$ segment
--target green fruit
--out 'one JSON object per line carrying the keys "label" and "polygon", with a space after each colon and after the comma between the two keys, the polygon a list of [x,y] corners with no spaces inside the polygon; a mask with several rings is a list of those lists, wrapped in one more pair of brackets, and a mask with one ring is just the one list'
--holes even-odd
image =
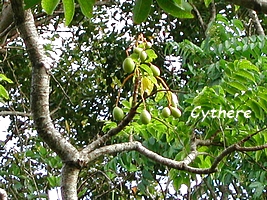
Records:
{"label": "green fruit", "polygon": [[122,109],[116,106],[113,110],[113,118],[118,121],[120,121],[124,118],[124,114]]}
{"label": "green fruit", "polygon": [[136,53],[140,55],[140,54],[143,50],[143,49],[139,47],[135,47],[133,51],[135,52],[133,53]]}
{"label": "green fruit", "polygon": [[176,118],[182,117],[181,116],[181,111],[177,108],[171,106],[170,108],[172,116]]}
{"label": "green fruit", "polygon": [[148,57],[146,52],[144,51],[142,51],[139,55],[141,62],[144,62],[147,58]]}
{"label": "green fruit", "polygon": [[148,49],[152,48],[152,43],[150,42],[146,42],[146,44],[145,48]]}
{"label": "green fruit", "polygon": [[127,58],[123,61],[123,69],[126,73],[130,73],[133,72],[134,68],[135,68],[135,64],[132,58],[129,57]]}
{"label": "green fruit", "polygon": [[150,114],[147,110],[143,110],[140,115],[140,119],[142,124],[146,124],[150,123],[151,119],[151,115]]}
{"label": "green fruit", "polygon": [[168,118],[171,114],[171,109],[170,111],[169,107],[165,107],[162,111],[162,115],[164,118]]}
{"label": "green fruit", "polygon": [[160,76],[160,71],[158,67],[154,65],[152,65],[150,66],[154,76]]}

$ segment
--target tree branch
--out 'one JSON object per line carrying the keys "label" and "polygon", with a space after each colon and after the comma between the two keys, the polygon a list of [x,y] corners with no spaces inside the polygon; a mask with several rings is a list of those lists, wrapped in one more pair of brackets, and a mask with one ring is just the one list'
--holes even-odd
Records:
{"label": "tree branch", "polygon": [[0,116],[4,116],[13,115],[18,116],[29,117],[32,115],[29,113],[22,112],[16,111],[1,111],[0,114]]}
{"label": "tree branch", "polygon": [[243,152],[253,151],[257,151],[262,150],[266,148],[267,148],[267,144],[262,145],[250,147],[242,147],[238,145],[236,146],[236,150]]}
{"label": "tree branch", "polygon": [[46,57],[44,53],[42,45],[39,43],[37,31],[34,22],[33,16],[30,9],[28,10],[24,10],[22,0],[11,0],[12,8],[14,15],[16,25],[23,39],[26,46],[27,51],[32,64],[32,74],[31,97],[31,109],[36,128],[39,135],[48,145],[52,150],[58,154],[63,161],[74,161],[78,160],[78,156],[79,154],[76,148],[69,143],[55,128],[50,117],[49,106],[49,82],[50,78],[48,72],[49,66],[46,61]]}
{"label": "tree branch", "polygon": [[99,157],[105,154],[112,154],[124,151],[130,151],[134,150],[137,151],[142,154],[154,161],[172,168],[183,170],[194,173],[201,174],[211,173],[209,168],[208,170],[208,168],[201,169],[188,166],[197,156],[199,152],[195,151],[191,152],[183,161],[177,161],[167,158],[164,157],[150,150],[143,146],[140,142],[136,141],[132,142],[130,142],[118,144],[115,144],[98,148],[86,155],[84,151],[82,156],[84,159],[85,164],[87,164],[93,161]]}
{"label": "tree branch", "polygon": [[204,30],[204,33],[206,31],[207,27],[207,25],[204,21],[199,11],[193,3],[190,3],[194,10],[201,25],[203,30]]}
{"label": "tree branch", "polygon": [[248,9],[249,13],[249,15],[251,18],[253,22],[256,29],[256,31],[258,35],[262,35],[265,36],[264,30],[262,26],[261,25],[260,21],[256,12],[250,9]]}
{"label": "tree branch", "polygon": [[266,13],[267,15],[267,1],[265,0],[227,0],[227,1],[240,6],[254,10],[258,12]]}
{"label": "tree branch", "polygon": [[265,128],[246,137],[239,142],[230,146],[222,151],[220,155],[216,157],[213,163],[210,168],[197,168],[189,166],[190,162],[191,164],[200,153],[196,150],[197,145],[211,145],[212,141],[205,142],[201,140],[196,139],[191,146],[191,153],[182,161],[176,161],[162,156],[144,147],[141,143],[136,141],[132,142],[117,144],[101,147],[90,152],[86,151],[81,151],[81,156],[85,165],[93,161],[99,157],[105,154],[111,154],[120,152],[125,151],[130,151],[135,150],[149,158],[154,161],[166,166],[180,170],[185,170],[192,173],[201,174],[208,174],[216,172],[218,164],[228,155],[236,151],[244,152],[249,151],[256,151],[261,150],[267,148],[267,144],[258,146],[250,147],[241,147],[240,145],[247,141],[252,137],[267,128]]}
{"label": "tree branch", "polygon": [[128,125],[135,115],[136,114],[136,110],[139,105],[136,105],[136,106],[132,108],[128,114],[118,125],[118,126],[108,131],[107,134],[106,134],[94,141],[81,151],[81,154],[86,155],[100,146],[113,136],[120,132],[122,130]]}

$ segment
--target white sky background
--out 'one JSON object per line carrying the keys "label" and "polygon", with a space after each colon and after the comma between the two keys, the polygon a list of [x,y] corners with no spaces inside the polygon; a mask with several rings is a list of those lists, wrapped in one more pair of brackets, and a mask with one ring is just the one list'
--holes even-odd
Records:
{"label": "white sky background", "polygon": [[9,125],[10,122],[9,117],[4,117],[6,118],[0,117],[0,140],[4,141],[6,138],[7,133],[7,129]]}

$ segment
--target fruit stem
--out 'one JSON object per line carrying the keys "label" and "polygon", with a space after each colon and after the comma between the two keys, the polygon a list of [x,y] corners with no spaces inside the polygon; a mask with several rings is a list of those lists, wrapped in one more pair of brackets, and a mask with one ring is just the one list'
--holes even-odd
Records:
{"label": "fruit stem", "polygon": [[160,81],[163,85],[167,92],[167,98],[169,105],[168,104],[169,108],[171,104],[171,97],[170,97],[172,92],[170,90],[168,86],[164,80],[160,77],[155,77],[160,80]]}
{"label": "fruit stem", "polygon": [[135,73],[136,73],[134,86],[133,97],[132,107],[134,107],[136,104],[137,100],[138,90],[140,82],[140,72],[137,68],[135,71]]}
{"label": "fruit stem", "polygon": [[124,79],[124,80],[118,92],[116,103],[116,106],[118,106],[118,104],[120,97],[121,91],[126,82],[135,74],[133,73],[129,75]]}
{"label": "fruit stem", "polygon": [[166,90],[169,91],[170,90],[168,86],[162,78],[157,76],[156,78],[160,80],[160,81],[163,85]]}

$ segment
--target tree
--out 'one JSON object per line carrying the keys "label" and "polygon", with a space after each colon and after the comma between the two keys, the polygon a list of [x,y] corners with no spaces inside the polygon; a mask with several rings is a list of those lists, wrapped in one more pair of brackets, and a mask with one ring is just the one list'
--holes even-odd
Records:
{"label": "tree", "polygon": [[[17,144],[20,149],[12,149],[3,153],[2,168],[3,183],[8,182],[11,187],[7,189],[12,198],[45,198],[47,189],[59,186],[60,174],[63,199],[114,198],[126,198],[169,199],[178,197],[181,184],[186,184],[188,188],[187,198],[211,197],[258,198],[265,192],[265,161],[266,154],[265,132],[266,105],[265,50],[264,22],[258,21],[261,16],[252,11],[241,8],[234,12],[235,7],[221,2],[203,1],[183,2],[178,6],[171,1],[185,17],[190,17],[190,12],[194,13],[195,19],[176,20],[176,16],[166,15],[163,11],[174,14],[173,10],[160,0],[148,6],[137,1],[134,8],[134,19],[140,23],[148,17],[147,22],[133,27],[128,20],[131,16],[132,1],[126,1],[113,10],[113,5],[105,5],[108,9],[95,8],[94,12],[99,14],[90,21],[83,17],[91,11],[84,11],[83,1],[78,2],[82,10],[73,15],[63,2],[64,13],[59,6],[52,16],[47,16],[40,12],[40,5],[34,6],[35,18],[30,10],[24,10],[21,0],[12,0],[11,4],[15,19],[15,25],[24,41],[27,53],[19,47],[19,40],[11,43],[16,36],[16,31],[9,30],[8,51],[1,54],[3,62],[2,68],[5,75],[2,80],[11,83],[10,78],[16,85],[4,85],[10,92],[10,100],[3,107],[2,115],[7,115],[11,117],[10,134],[5,143],[14,138],[19,138]],[[75,41],[64,41],[59,61],[53,69],[47,59],[55,50],[48,44],[42,46],[39,42],[35,22],[41,34],[50,24],[55,31],[62,20],[62,14],[65,14],[66,23],[72,25],[72,33]],[[147,51],[149,61],[142,63],[132,75],[126,76],[121,67],[124,60],[129,54],[138,66],[140,61],[137,53],[133,53],[133,45],[131,40],[123,35],[129,32],[132,37],[142,34],[134,39],[143,49],[150,36],[154,44],[154,48]],[[124,21],[125,25],[121,30],[108,28],[104,22],[109,16],[106,10],[116,13],[120,12],[120,22]],[[181,118],[170,117],[164,118],[161,114],[161,110],[169,105],[183,110]],[[123,112],[128,114],[119,122],[114,122],[111,115],[114,105],[123,107]],[[166,55],[179,57],[182,64],[180,70],[170,69],[175,63],[166,62]],[[152,123],[143,124],[138,114],[145,108],[152,116]],[[154,74],[148,64],[152,62],[161,69],[161,78]],[[33,122],[39,138],[24,130],[33,128]],[[47,8],[44,1],[42,5],[50,15],[56,7]],[[191,187],[192,181],[198,180],[196,174],[202,175],[196,186]],[[178,95],[179,105],[176,104],[173,92]],[[174,186],[175,192],[169,191],[170,185]],[[56,39],[60,35],[54,34],[51,39]],[[166,180],[167,190],[161,183]],[[7,97],[6,92],[1,92],[3,98]],[[160,187],[161,193],[156,192],[156,187]],[[47,17],[52,19],[51,23],[46,22]],[[132,184],[137,181],[137,188]],[[26,54],[30,60],[24,59]]]}

